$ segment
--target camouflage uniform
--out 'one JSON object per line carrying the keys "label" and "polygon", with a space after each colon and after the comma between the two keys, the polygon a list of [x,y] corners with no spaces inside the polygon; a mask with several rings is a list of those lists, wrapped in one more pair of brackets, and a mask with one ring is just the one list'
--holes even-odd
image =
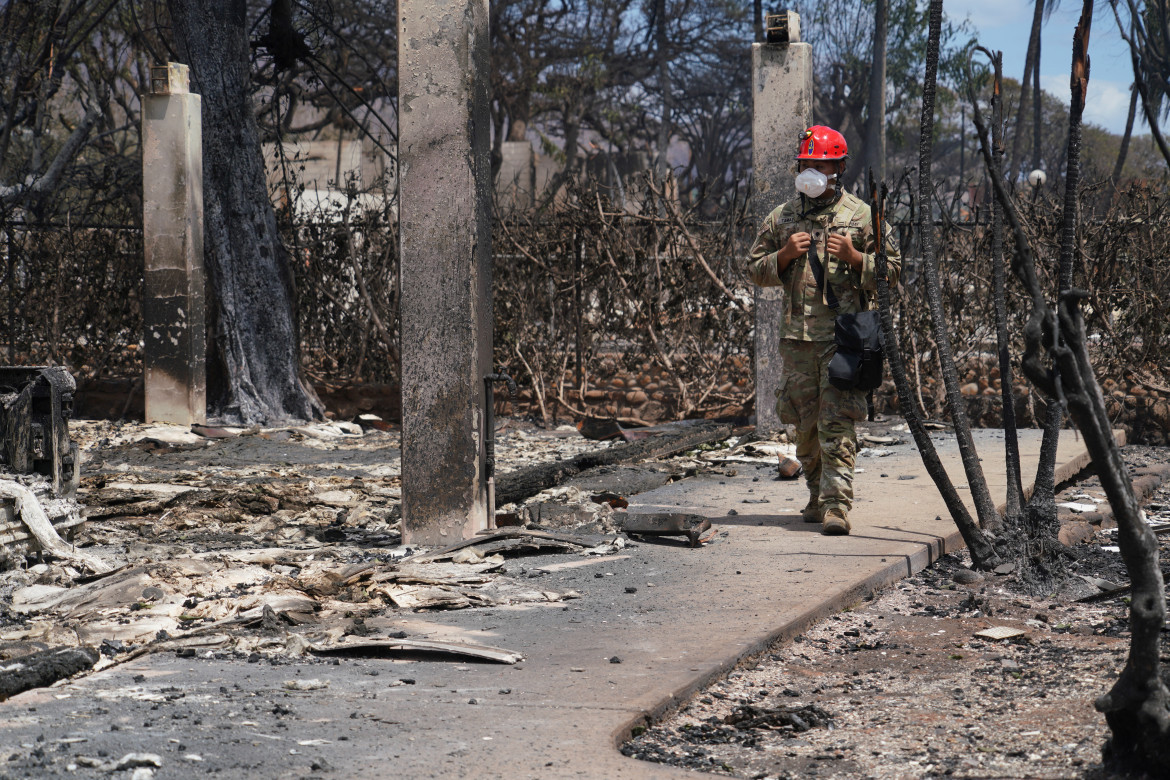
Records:
{"label": "camouflage uniform", "polygon": [[[848,513],[853,501],[852,480],[857,447],[854,423],[866,414],[865,392],[838,390],[828,382],[827,367],[834,353],[834,312],[826,303],[823,291],[818,291],[807,255],[794,259],[782,273],[778,273],[777,254],[794,232],[809,232],[825,271],[825,277],[840,302],[839,314],[864,311],[876,290],[874,263],[875,240],[869,205],[846,192],[834,202],[822,206],[802,195],[781,205],[768,216],[750,252],[750,276],[760,286],[783,286],[785,291],[781,331],[782,383],[777,393],[776,410],[781,422],[796,425],[797,452],[813,502],[819,497],[821,511],[836,508]],[[827,253],[827,238],[830,232],[851,236],[854,247],[863,254],[862,271],[856,271],[844,261]],[[886,242],[890,285],[896,285],[901,267],[900,255],[887,225]]]}

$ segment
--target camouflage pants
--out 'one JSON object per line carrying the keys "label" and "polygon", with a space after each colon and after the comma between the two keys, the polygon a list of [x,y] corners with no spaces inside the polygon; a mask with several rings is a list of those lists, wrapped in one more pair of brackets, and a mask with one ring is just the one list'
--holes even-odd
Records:
{"label": "camouflage pants", "polygon": [[781,422],[796,425],[797,457],[803,467],[810,495],[819,498],[822,510],[838,508],[848,513],[853,501],[853,472],[857,448],[854,423],[866,414],[866,401],[864,392],[838,390],[828,382],[827,368],[837,346],[832,342],[818,342],[783,339],[780,350],[783,361],[783,375],[777,395],[776,410]]}

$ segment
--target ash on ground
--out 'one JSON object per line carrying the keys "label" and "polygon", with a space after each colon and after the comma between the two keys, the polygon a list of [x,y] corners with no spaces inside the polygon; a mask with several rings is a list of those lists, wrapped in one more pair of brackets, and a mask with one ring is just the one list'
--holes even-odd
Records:
{"label": "ash on ground", "polygon": [[[627,756],[743,778],[1106,778],[1100,752],[1110,733],[1092,702],[1111,687],[1124,665],[1129,645],[1127,575],[1116,546],[1116,529],[1102,528],[1076,550],[1069,587],[1047,598],[1033,599],[1014,590],[1011,577],[971,572],[967,551],[944,556],[936,565],[843,613],[834,616],[702,692],[670,718],[633,738],[621,748]],[[1170,490],[1163,485],[1145,505],[1147,520],[1158,533],[1164,578],[1170,578]],[[1060,504],[1101,505],[1105,497],[1095,476],[1086,474],[1060,492]],[[1122,451],[1131,470],[1170,462],[1170,448],[1128,447]],[[1017,630],[1005,640],[979,636],[979,632],[999,627]],[[1170,641],[1164,631],[1164,656],[1170,653]]]}

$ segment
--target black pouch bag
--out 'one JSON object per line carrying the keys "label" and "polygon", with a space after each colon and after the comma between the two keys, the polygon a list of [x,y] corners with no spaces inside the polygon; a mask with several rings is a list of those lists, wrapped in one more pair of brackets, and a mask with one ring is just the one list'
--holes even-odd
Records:
{"label": "black pouch bag", "polygon": [[878,311],[863,311],[853,314],[840,314],[835,319],[834,338],[837,350],[828,367],[828,377],[831,384],[838,389],[868,391],[880,387],[884,372],[884,360],[880,317]]}
{"label": "black pouch bag", "polygon": [[[834,338],[837,348],[828,368],[829,383],[841,390],[871,391],[879,387],[883,379],[884,363],[881,322],[879,312],[868,310],[856,313],[836,314],[834,326]],[[832,287],[828,283],[814,244],[810,249],[809,262],[817,282],[818,289],[824,289],[827,303],[834,312],[839,311],[840,305]]]}

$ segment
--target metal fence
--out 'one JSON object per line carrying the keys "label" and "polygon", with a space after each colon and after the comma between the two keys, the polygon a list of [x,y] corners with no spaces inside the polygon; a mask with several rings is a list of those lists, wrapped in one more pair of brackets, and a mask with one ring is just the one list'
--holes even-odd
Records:
{"label": "metal fence", "polygon": [[[650,200],[640,214],[624,213],[595,191],[579,191],[549,218],[502,218],[494,224],[495,357],[541,401],[567,412],[579,411],[588,390],[623,371],[655,375],[664,386],[665,416],[706,414],[730,404],[750,402],[750,385],[736,381],[750,373],[752,342],[751,292],[744,261],[755,230],[742,204],[719,222],[700,222]],[[4,277],[0,350],[9,364],[63,364],[82,380],[140,375],[142,327],[142,234],[134,225],[0,223],[0,273]],[[296,280],[299,325],[305,371],[319,385],[398,382],[398,241],[393,218],[372,211],[349,219],[309,222],[283,229]],[[1136,191],[1082,223],[1077,285],[1090,291],[1086,312],[1100,370],[1106,375],[1145,370],[1165,385],[1169,369],[1159,357],[1170,351],[1170,207],[1164,196]],[[942,219],[936,226],[940,275],[952,342],[968,379],[994,385],[990,245],[987,211],[973,210],[965,222]],[[942,414],[936,350],[929,322],[916,228],[908,212],[896,223],[905,265],[895,304],[899,339],[927,414]],[[1050,286],[1059,244],[1059,202],[1039,199],[1025,209],[1026,226]],[[1009,284],[1009,326],[1019,355],[1029,303],[1017,285]]]}

